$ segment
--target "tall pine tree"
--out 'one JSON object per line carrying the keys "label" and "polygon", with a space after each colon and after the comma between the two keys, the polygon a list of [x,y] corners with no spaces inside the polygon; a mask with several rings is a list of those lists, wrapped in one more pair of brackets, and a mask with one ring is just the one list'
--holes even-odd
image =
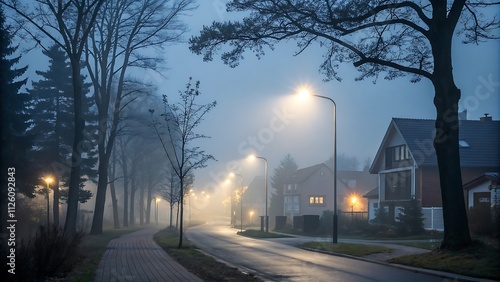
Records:
{"label": "tall pine tree", "polygon": [[284,208],[283,191],[286,180],[290,177],[298,170],[298,166],[292,155],[288,154],[280,161],[280,165],[274,169],[274,173],[271,179],[271,184],[275,191],[273,191],[270,206],[270,213],[271,217],[284,214]]}
{"label": "tall pine tree", "polygon": [[[65,52],[55,45],[42,52],[49,58],[49,67],[47,71],[35,71],[42,79],[32,84],[32,89],[28,90],[32,100],[31,111],[34,124],[32,130],[36,144],[32,153],[37,162],[37,174],[41,177],[51,175],[55,180],[51,187],[54,191],[53,210],[55,227],[59,225],[59,201],[62,196],[67,195],[67,191],[63,190],[60,193],[59,186],[66,186],[69,181],[69,166],[71,162],[72,148],[74,137],[74,125],[72,71]],[[95,152],[95,147],[92,140],[85,140],[85,153],[82,157],[82,171],[84,175],[95,177],[94,167],[96,163]],[[90,111],[92,101],[89,96],[85,96],[85,108],[86,122],[95,125],[95,114]],[[89,93],[90,84],[83,82],[84,78],[82,76],[82,95]],[[80,201],[87,201],[90,192],[81,191],[80,196]],[[86,127],[87,136],[93,139],[92,126]],[[82,178],[82,183],[87,179]]]}
{"label": "tall pine tree", "polygon": [[[9,58],[16,52],[17,47],[12,45],[12,37],[9,28],[6,24],[4,13],[0,5],[0,85],[1,107],[1,117],[0,121],[1,127],[1,170],[0,177],[2,185],[0,189],[0,233],[8,232],[5,225],[7,222],[7,204],[8,196],[11,196],[13,192],[32,195],[34,190],[33,180],[31,177],[29,163],[27,157],[27,153],[30,149],[32,145],[32,138],[26,133],[30,125],[29,117],[27,113],[28,95],[19,93],[21,88],[26,82],[26,79],[20,79],[27,69],[27,66],[19,68],[14,67],[20,61],[20,56]],[[6,244],[6,242],[0,242],[0,244]],[[1,239],[8,237],[0,236]]]}

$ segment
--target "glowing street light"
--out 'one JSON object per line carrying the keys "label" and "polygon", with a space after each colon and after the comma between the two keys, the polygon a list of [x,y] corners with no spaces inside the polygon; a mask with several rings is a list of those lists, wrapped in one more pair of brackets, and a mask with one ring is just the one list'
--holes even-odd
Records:
{"label": "glowing street light", "polygon": [[268,232],[268,222],[269,224],[268,215],[268,162],[266,158],[258,156],[253,155],[249,155],[249,158],[252,159],[261,159],[265,161],[265,220],[264,218],[265,224],[265,232]]}
{"label": "glowing street light", "polygon": [[354,215],[354,206],[357,202],[358,200],[356,196],[351,196],[351,221],[353,221]]}
{"label": "glowing street light", "polygon": [[336,124],[337,120],[336,114],[337,114],[336,104],[334,100],[328,97],[312,94],[308,88],[304,87],[298,90],[298,97],[304,98],[308,96],[312,96],[328,100],[333,104],[333,119],[334,133],[333,146],[333,150],[334,158],[333,156],[334,166],[334,179],[333,183],[334,197],[334,204],[333,225],[333,240],[332,238],[333,243],[338,243],[338,225],[337,202],[337,150],[336,146],[337,142],[337,128]]}
{"label": "glowing street light", "polygon": [[54,182],[53,181],[53,178],[49,176],[42,179],[46,182],[47,187],[46,188],[47,208],[47,227],[48,227],[50,223],[49,216],[50,205],[49,201],[50,183]]}

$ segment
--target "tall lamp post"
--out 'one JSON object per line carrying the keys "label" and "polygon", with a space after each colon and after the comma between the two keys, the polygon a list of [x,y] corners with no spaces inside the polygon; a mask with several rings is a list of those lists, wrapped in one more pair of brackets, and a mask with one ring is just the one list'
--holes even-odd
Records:
{"label": "tall lamp post", "polygon": [[334,158],[333,156],[334,166],[334,179],[333,183],[334,195],[334,204],[333,225],[333,237],[332,242],[337,244],[338,240],[338,225],[337,202],[337,148],[336,150],[337,142],[337,128],[336,123],[337,119],[336,114],[337,113],[336,104],[334,100],[328,97],[314,94],[311,94],[309,90],[305,89],[300,91],[299,95],[304,96],[312,96],[317,97],[328,100],[333,103],[333,113],[334,125],[333,123],[334,129],[333,150]]}
{"label": "tall lamp post", "polygon": [[268,232],[268,162],[266,158],[258,156],[252,155],[250,155],[250,158],[254,158],[261,159],[265,161],[265,220],[264,218],[265,224],[265,232]]}
{"label": "tall lamp post", "polygon": [[50,222],[49,217],[50,205],[49,201],[50,183],[54,182],[52,177],[46,177],[43,179],[46,183],[46,189],[47,207],[47,227],[49,226]]}

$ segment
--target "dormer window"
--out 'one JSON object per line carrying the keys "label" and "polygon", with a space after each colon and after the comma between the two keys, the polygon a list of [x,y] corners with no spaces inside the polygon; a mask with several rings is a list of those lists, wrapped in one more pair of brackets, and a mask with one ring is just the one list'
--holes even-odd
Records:
{"label": "dormer window", "polygon": [[470,146],[468,142],[464,140],[459,140],[459,147],[462,148],[469,148]]}

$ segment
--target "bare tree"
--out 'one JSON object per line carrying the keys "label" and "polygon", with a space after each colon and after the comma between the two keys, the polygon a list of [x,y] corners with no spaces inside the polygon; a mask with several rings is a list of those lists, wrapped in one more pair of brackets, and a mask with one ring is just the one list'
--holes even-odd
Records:
{"label": "bare tree", "polygon": [[435,91],[434,103],[436,108],[436,132],[434,143],[438,162],[444,218],[444,237],[441,248],[460,248],[471,243],[462,188],[458,140],[459,127],[458,120],[458,104],[461,94],[454,81],[452,58],[452,43],[456,34],[461,35],[464,43],[479,43],[484,40],[498,38],[498,33],[493,33],[499,28],[499,21],[494,12],[484,13],[500,2],[489,0],[468,1],[464,0],[446,1],[441,0],[419,1],[400,1],[394,0],[380,1],[290,0],[233,0],[226,5],[229,12],[245,12],[248,16],[238,22],[215,22],[210,26],[204,27],[199,36],[192,37],[190,41],[192,52],[204,55],[204,60],[212,60],[215,52],[219,51],[222,45],[229,44],[233,49],[222,53],[221,60],[233,67],[239,63],[245,50],[252,50],[259,56],[264,54],[265,47],[273,48],[275,43],[286,40],[296,40],[300,53],[316,42],[327,49],[320,69],[325,75],[327,80],[340,79],[337,72],[338,63],[351,62],[361,72],[357,79],[376,78],[383,72],[387,80],[410,74],[412,82],[418,82],[422,77],[431,80]]}
{"label": "bare tree", "polygon": [[[148,0],[143,1],[123,0],[111,0],[105,2],[90,36],[86,49],[87,68],[95,88],[95,100],[97,105],[99,118],[102,125],[99,132],[100,136],[98,145],[99,157],[99,177],[94,215],[91,231],[92,234],[101,234],[107,185],[107,168],[121,119],[120,113],[131,101],[126,99],[127,91],[125,91],[126,75],[131,68],[136,68],[153,70],[160,69],[163,60],[159,53],[165,43],[178,41],[186,29],[184,25],[180,23],[178,19],[182,13],[193,8],[194,0],[164,0],[160,1]],[[111,100],[111,91],[116,86],[116,99]]]}
{"label": "bare tree", "polygon": [[40,0],[35,3],[25,3],[14,0],[1,0],[0,2],[14,11],[31,27],[25,29],[40,45],[43,37],[47,37],[62,48],[66,53],[70,61],[72,71],[74,116],[74,136],[72,152],[72,161],[66,168],[70,173],[67,214],[64,229],[70,235],[76,233],[76,227],[80,179],[81,175],[81,157],[85,147],[85,124],[81,74],[81,59],[85,43],[97,16],[99,10],[104,0],[62,0],[56,1]]}
{"label": "bare tree", "polygon": [[195,128],[199,126],[208,112],[216,106],[216,101],[203,105],[196,104],[195,100],[200,94],[198,80],[193,87],[191,77],[184,92],[179,92],[181,100],[180,102],[173,104],[169,102],[166,95],[163,96],[164,110],[161,121],[155,118],[153,109],[150,110],[153,120],[153,126],[175,174],[179,180],[180,198],[180,228],[179,243],[178,247],[181,248],[183,239],[183,204],[185,192],[184,189],[190,174],[196,169],[202,168],[206,167],[206,162],[210,160],[215,160],[213,156],[207,153],[199,147],[192,145],[193,141],[209,137],[201,134],[195,133]]}

